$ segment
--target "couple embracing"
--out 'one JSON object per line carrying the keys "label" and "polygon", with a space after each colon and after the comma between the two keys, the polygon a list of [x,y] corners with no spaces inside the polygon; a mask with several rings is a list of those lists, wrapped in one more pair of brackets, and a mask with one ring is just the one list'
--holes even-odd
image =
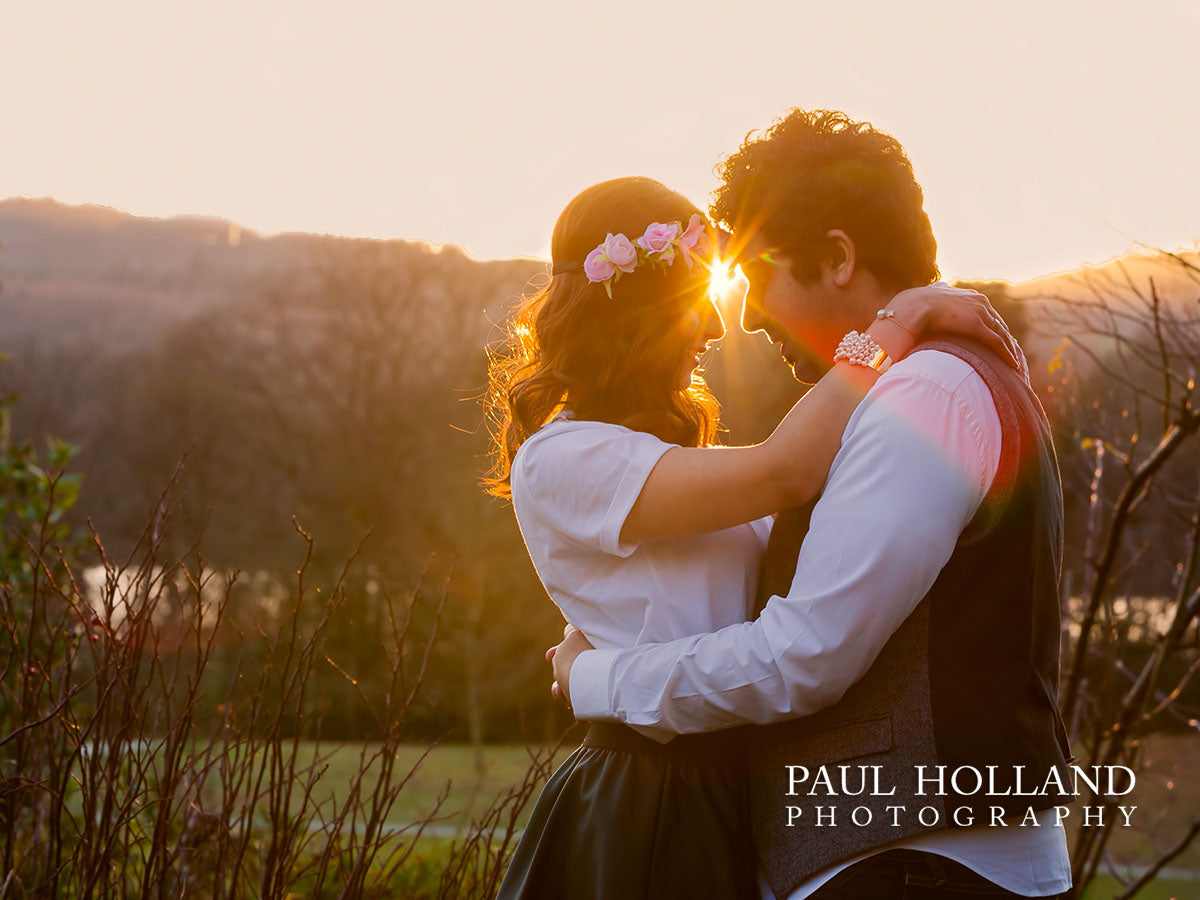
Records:
{"label": "couple embracing", "polygon": [[[910,162],[894,138],[838,112],[793,110],[724,161],[711,212],[718,230],[686,198],[647,178],[625,178],[594,185],[569,203],[553,229],[551,281],[516,314],[490,374],[496,465],[490,488],[511,499],[527,548],[544,586],[569,623],[564,641],[550,651],[558,694],[588,726],[584,741],[551,778],[536,805],[500,891],[501,898],[655,898],[1056,896],[1071,889],[1067,845],[1051,797],[1014,797],[1014,779],[1065,769],[1068,746],[1057,708],[1062,497],[1050,431],[1017,346],[984,296],[937,283],[936,246]],[[718,408],[699,371],[703,355],[726,329],[710,296],[707,263],[717,248],[740,265],[748,283],[740,325],[769,335],[798,380],[815,383],[766,441],[752,447],[714,447]],[[882,791],[808,793],[797,780],[848,766],[871,769]],[[988,796],[926,777],[964,767],[992,773]]]}

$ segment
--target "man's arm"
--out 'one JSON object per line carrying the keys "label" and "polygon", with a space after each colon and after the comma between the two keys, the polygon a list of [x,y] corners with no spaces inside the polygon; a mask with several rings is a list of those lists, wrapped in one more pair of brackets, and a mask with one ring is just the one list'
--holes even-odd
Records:
{"label": "man's arm", "polygon": [[758,620],[675,641],[624,650],[594,650],[579,654],[566,678],[578,718],[618,721],[669,734],[712,730],[745,722],[766,723],[806,715],[832,704],[865,673],[889,638],[931,587],[984,496],[998,465],[1001,430],[994,403],[980,376],[954,356],[925,350],[896,365],[875,387],[850,422],[802,548],[790,593],[772,598]]}

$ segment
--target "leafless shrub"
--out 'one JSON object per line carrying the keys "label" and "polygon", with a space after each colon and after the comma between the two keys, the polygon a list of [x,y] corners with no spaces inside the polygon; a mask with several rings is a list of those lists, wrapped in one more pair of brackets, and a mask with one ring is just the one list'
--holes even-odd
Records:
{"label": "leafless shrub", "polygon": [[[208,567],[196,542],[176,558],[164,551],[175,528],[174,477],[159,499],[138,543],[124,560],[111,560],[94,530],[90,542],[102,565],[102,583],[91,588],[44,530],[22,538],[34,575],[30,585],[0,577],[0,897],[325,897],[400,896],[395,886],[402,869],[417,859],[446,795],[416,821],[395,827],[390,816],[425,759],[404,767],[398,763],[406,716],[423,688],[450,579],[397,598],[382,589],[386,628],[368,638],[382,641],[388,665],[370,676],[386,685],[381,702],[358,690],[376,725],[378,740],[363,745],[349,783],[336,798],[320,790],[336,747],[320,740],[320,709],[311,689],[314,671],[331,665],[358,689],[349,663],[326,656],[324,636],[352,589],[349,577],[359,550],[327,584],[315,583],[312,538],[296,523],[304,553],[287,600],[243,629],[236,613],[241,575]],[[519,815],[546,776],[553,752],[534,752],[524,782],[499,796],[438,862],[441,869],[422,886],[408,880],[403,896],[480,896],[495,892]],[[214,692],[221,697],[216,718],[204,713]],[[433,630],[413,628],[422,614],[433,620]]]}
{"label": "leafless shrub", "polygon": [[[1052,381],[1045,389],[1060,427],[1059,450],[1065,477],[1086,501],[1068,524],[1068,535],[1081,534],[1082,572],[1066,579],[1067,649],[1062,708],[1080,765],[1124,765],[1140,769],[1145,736],[1160,728],[1200,731],[1199,715],[1187,692],[1200,666],[1196,625],[1200,610],[1200,421],[1195,382],[1200,366],[1200,296],[1163,298],[1153,277],[1141,280],[1123,265],[1082,275],[1083,296],[1057,297],[1044,307],[1042,326],[1066,334],[1050,366]],[[1106,808],[1105,828],[1080,828],[1072,849],[1075,890],[1081,894],[1104,864],[1125,884],[1120,897],[1132,897],[1187,848],[1200,829],[1200,817],[1168,836],[1152,835],[1156,857],[1133,876],[1108,851],[1117,826],[1116,799],[1102,796],[1082,800]],[[1162,253],[1163,268],[1178,282],[1200,286],[1200,271],[1189,258]]]}

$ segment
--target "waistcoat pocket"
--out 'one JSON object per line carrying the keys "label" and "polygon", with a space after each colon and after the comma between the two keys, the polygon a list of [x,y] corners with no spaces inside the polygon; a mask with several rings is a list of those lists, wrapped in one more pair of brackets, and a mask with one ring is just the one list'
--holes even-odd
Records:
{"label": "waistcoat pocket", "polygon": [[824,763],[835,763],[863,756],[886,753],[893,748],[893,728],[891,715],[883,715],[842,723],[808,734],[797,734],[795,747],[803,757]]}

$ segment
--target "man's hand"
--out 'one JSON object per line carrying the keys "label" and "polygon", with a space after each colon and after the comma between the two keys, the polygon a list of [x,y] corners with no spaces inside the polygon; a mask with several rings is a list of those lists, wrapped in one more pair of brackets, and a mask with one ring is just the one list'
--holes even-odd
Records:
{"label": "man's hand", "polygon": [[594,649],[583,633],[569,623],[564,629],[564,639],[560,644],[547,650],[545,659],[552,664],[555,681],[551,687],[552,696],[564,703],[568,709],[572,709],[569,692],[571,668],[579,654],[587,650]]}

